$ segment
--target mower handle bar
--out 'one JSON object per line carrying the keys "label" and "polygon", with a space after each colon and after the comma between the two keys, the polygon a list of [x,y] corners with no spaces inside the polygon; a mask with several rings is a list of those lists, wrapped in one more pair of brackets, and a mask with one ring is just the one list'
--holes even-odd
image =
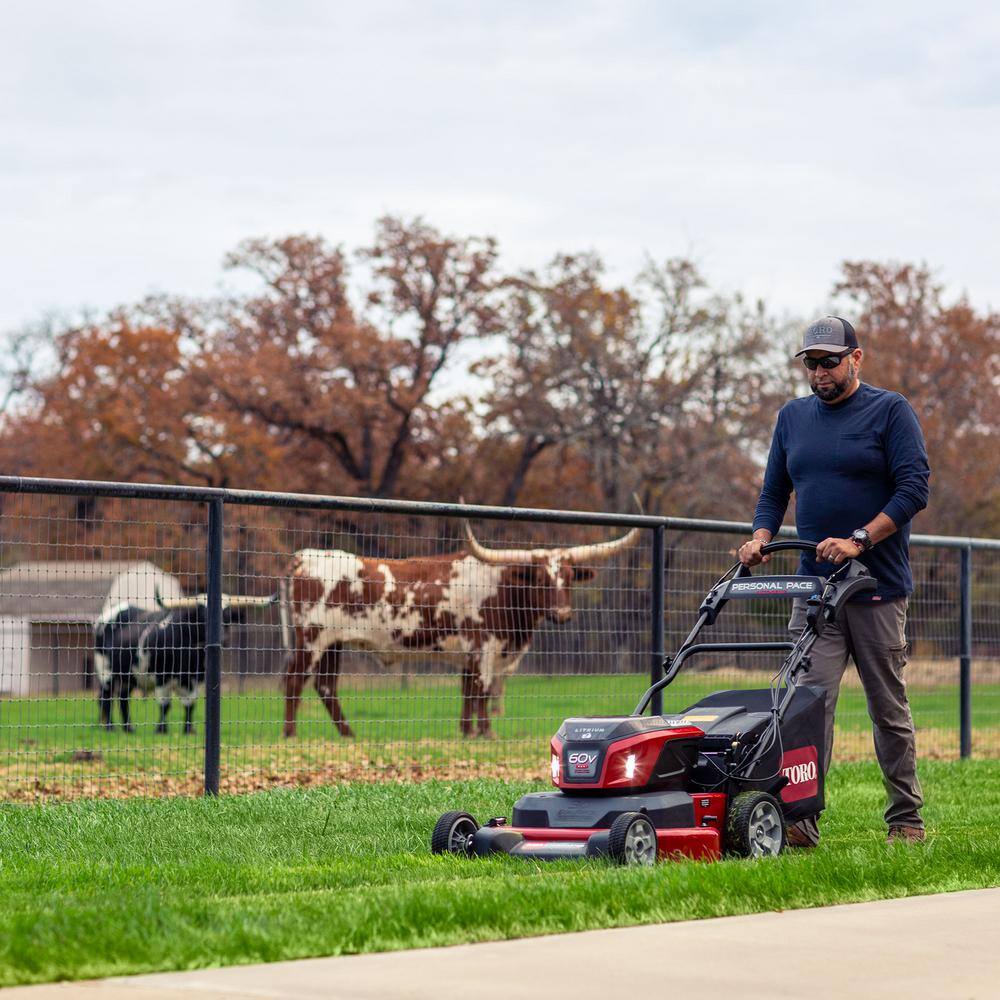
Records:
{"label": "mower handle bar", "polygon": [[781,540],[783,541],[770,542],[763,545],[760,551],[761,555],[766,555],[777,551],[790,550],[815,551],[818,543],[802,540]]}
{"label": "mower handle bar", "polygon": [[[818,543],[805,540],[783,540],[765,543],[760,550],[760,556],[766,556],[778,551],[791,550],[810,551],[814,553]],[[723,582],[734,573],[740,578],[751,574],[750,567],[743,564],[742,561],[737,561],[718,582],[716,586]]]}

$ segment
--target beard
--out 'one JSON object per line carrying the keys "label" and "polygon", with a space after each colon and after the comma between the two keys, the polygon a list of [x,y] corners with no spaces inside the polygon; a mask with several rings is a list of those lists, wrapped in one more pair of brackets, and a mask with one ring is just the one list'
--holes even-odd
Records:
{"label": "beard", "polygon": [[811,380],[810,387],[814,395],[826,402],[835,401],[846,393],[854,381],[856,370],[855,364],[852,360],[848,365],[847,373],[839,380],[830,375],[831,384],[820,386]]}

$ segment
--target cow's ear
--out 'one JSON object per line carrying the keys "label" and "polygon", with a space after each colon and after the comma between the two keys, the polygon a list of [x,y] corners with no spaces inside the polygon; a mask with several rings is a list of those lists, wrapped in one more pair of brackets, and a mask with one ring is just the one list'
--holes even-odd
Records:
{"label": "cow's ear", "polygon": [[583,566],[573,566],[573,576],[574,582],[586,582],[594,579],[596,573],[595,568]]}

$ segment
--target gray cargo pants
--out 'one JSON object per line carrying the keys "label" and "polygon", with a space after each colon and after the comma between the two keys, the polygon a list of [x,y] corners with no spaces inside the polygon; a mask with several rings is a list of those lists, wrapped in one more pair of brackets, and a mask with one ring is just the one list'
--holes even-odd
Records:
{"label": "gray cargo pants", "polygon": [[[854,660],[864,689],[873,726],[875,752],[882,771],[888,796],[885,820],[888,825],[924,826],[919,812],[924,802],[917,777],[914,727],[902,673],[907,660],[905,625],[908,599],[902,598],[895,601],[847,604],[837,624],[827,624],[811,651],[811,666],[799,682],[821,687],[826,693],[824,773],[828,772],[832,756],[835,711],[841,681],[849,658]],[[795,600],[788,629],[797,637],[805,624],[805,602]],[[819,841],[818,816],[796,822],[795,827],[813,843]]]}

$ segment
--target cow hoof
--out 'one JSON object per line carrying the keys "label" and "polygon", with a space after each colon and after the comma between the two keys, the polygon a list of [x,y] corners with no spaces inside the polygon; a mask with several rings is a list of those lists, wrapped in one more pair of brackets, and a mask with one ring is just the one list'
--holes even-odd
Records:
{"label": "cow hoof", "polygon": [[342,738],[347,739],[354,739],[355,735],[353,731],[348,727],[344,727],[346,728],[340,730],[340,734]]}
{"label": "cow hoof", "polygon": [[114,727],[111,722],[103,722],[99,724],[101,728],[109,731],[113,731]]}
{"label": "cow hoof", "polygon": [[135,728],[131,723],[127,723],[122,725],[122,730],[126,733],[130,733],[130,734],[135,732]]}
{"label": "cow hoof", "polygon": [[185,724],[183,731],[185,735],[190,735],[194,733],[194,729],[193,725]]}
{"label": "cow hoof", "polygon": [[286,739],[291,739],[296,737],[296,731],[294,727],[290,728],[286,727],[283,732],[283,737]]}
{"label": "cow hoof", "polygon": [[168,730],[166,724],[157,724],[154,730],[155,734],[162,735],[167,734]]}

